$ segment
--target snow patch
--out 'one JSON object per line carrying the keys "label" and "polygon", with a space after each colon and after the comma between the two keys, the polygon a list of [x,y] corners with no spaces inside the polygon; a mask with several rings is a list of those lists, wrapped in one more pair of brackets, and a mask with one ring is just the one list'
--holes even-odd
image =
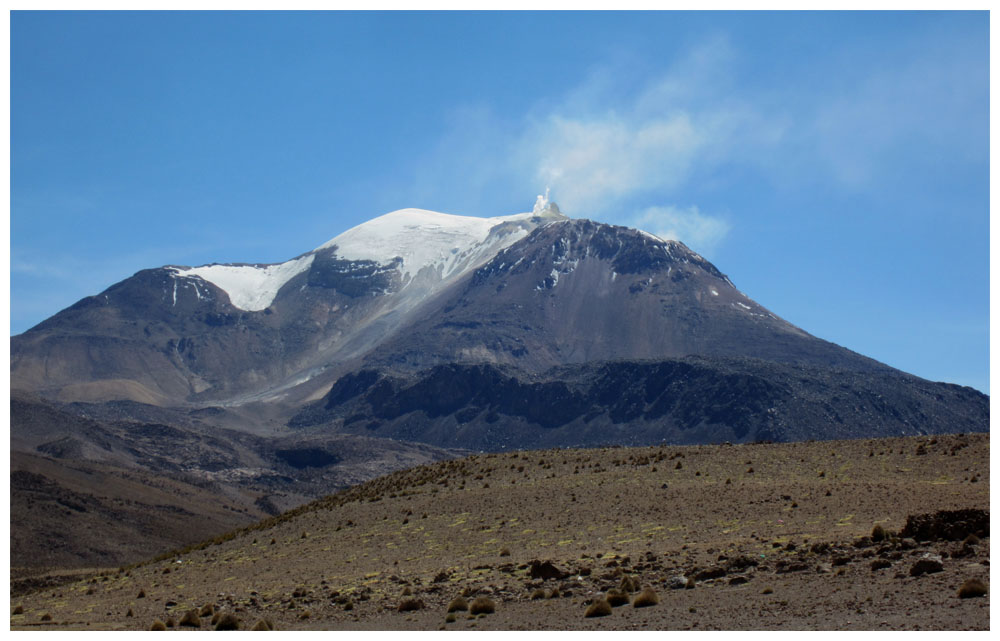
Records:
{"label": "snow patch", "polygon": [[225,265],[215,264],[192,268],[170,267],[176,277],[188,278],[197,277],[213,284],[227,293],[233,306],[246,311],[262,311],[270,306],[278,292],[289,280],[308,269],[315,257],[311,253],[284,263],[269,265]]}
{"label": "snow patch", "polygon": [[[462,274],[477,267],[527,235],[539,223],[536,212],[486,218],[459,216],[418,209],[403,209],[383,215],[346,231],[319,247],[316,252],[334,246],[338,257],[347,260],[370,260],[388,266],[399,260],[398,268],[405,283],[411,280],[428,267],[443,281]],[[555,203],[545,203],[544,218],[564,218],[551,210]]]}

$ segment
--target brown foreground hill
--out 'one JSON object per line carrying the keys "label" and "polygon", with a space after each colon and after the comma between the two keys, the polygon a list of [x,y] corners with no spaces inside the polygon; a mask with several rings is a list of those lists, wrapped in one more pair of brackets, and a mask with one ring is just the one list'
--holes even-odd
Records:
{"label": "brown foreground hill", "polygon": [[476,455],[390,474],[200,545],[137,566],[98,572],[79,581],[12,598],[11,628],[146,630],[160,622],[165,629],[265,626],[277,629],[431,630],[444,629],[947,629],[989,629],[989,435],[945,436],[803,443],[533,451]]}

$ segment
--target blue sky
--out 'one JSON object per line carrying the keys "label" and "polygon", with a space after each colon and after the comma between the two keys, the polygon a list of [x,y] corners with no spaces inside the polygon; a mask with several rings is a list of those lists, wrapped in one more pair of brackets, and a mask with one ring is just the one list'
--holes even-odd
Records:
{"label": "blue sky", "polygon": [[378,13],[14,12],[11,18],[11,330],[14,334],[142,269],[167,264],[285,261],[372,217],[407,206],[481,217],[527,211],[546,186],[567,215],[632,226],[681,240],[713,261],[747,295],[809,332],[925,378],[989,388],[989,21],[987,12]]}

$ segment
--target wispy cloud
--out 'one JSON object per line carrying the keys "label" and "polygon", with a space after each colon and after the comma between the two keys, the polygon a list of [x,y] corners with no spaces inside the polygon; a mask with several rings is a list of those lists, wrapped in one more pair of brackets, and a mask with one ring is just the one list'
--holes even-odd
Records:
{"label": "wispy cloud", "polygon": [[652,233],[664,239],[679,240],[703,253],[711,254],[720,242],[724,239],[731,229],[731,225],[722,217],[704,214],[695,206],[685,208],[670,206],[657,206],[646,208],[631,219],[631,224],[635,227]]}
{"label": "wispy cloud", "polygon": [[[949,158],[988,153],[988,143],[970,138],[977,130],[966,123],[981,120],[989,100],[969,89],[988,85],[956,79],[986,72],[985,63],[960,42],[942,42],[922,53],[891,56],[879,67],[844,63],[841,57],[820,58],[808,71],[809,88],[799,86],[795,77],[760,80],[746,74],[748,64],[725,36],[708,36],[658,72],[634,71],[623,63],[595,67],[580,84],[556,98],[549,96],[525,105],[524,113],[499,115],[483,105],[456,110],[455,126],[417,166],[420,202],[447,202],[455,213],[501,213],[514,194],[529,208],[535,194],[551,187],[552,197],[568,215],[627,224],[642,224],[689,244],[696,251],[710,252],[724,245],[728,233],[746,214],[738,201],[725,205],[726,219],[709,212],[719,205],[699,202],[708,193],[721,194],[745,177],[781,190],[873,191],[885,188],[904,164],[931,167],[938,151]],[[855,62],[866,60],[864,48],[849,51]],[[450,192],[442,198],[433,195],[445,188]]]}

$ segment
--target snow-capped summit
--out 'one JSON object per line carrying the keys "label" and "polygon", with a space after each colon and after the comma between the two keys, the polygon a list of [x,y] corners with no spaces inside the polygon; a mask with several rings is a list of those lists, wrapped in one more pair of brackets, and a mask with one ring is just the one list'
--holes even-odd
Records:
{"label": "snow-capped summit", "polygon": [[214,264],[197,267],[168,266],[175,281],[170,299],[176,304],[177,286],[191,286],[199,299],[202,294],[197,281],[207,281],[226,292],[233,306],[244,311],[262,311],[271,306],[279,291],[293,278],[310,269],[317,254],[331,254],[343,261],[371,261],[383,267],[398,270],[402,287],[408,287],[422,273],[421,284],[432,289],[483,264],[498,252],[526,236],[540,224],[564,218],[554,203],[547,202],[547,196],[539,196],[533,212],[487,218],[454,215],[413,208],[403,209],[388,213],[351,228],[312,251],[284,263],[267,265],[241,264]]}

